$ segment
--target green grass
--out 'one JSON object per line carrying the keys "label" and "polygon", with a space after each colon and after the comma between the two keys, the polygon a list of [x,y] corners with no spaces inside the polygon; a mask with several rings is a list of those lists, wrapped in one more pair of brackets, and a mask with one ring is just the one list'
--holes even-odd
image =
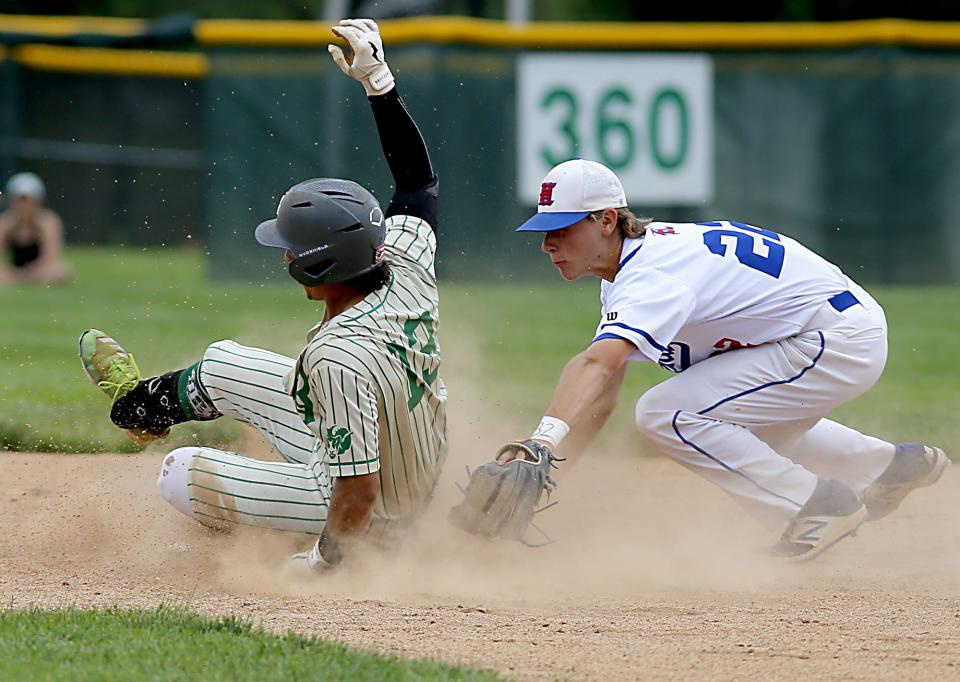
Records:
{"label": "green grass", "polygon": [[[74,249],[69,256],[78,276],[70,284],[59,287],[0,288],[0,305],[5,323],[0,329],[0,447],[24,450],[84,452],[133,450],[134,446],[108,421],[109,401],[86,381],[76,357],[76,338],[86,327],[97,327],[117,337],[134,355],[146,376],[194,363],[209,343],[225,337],[295,355],[303,343],[305,332],[321,317],[321,307],[305,299],[294,283],[258,284],[219,284],[206,281],[200,253],[173,249],[133,250]],[[450,365],[466,363],[449,355],[453,337],[469,338],[472,367],[489,407],[535,424],[549,401],[554,383],[567,359],[590,343],[599,311],[596,281],[568,284],[559,280],[545,283],[442,284],[441,346]],[[915,439],[950,446],[960,434],[953,409],[960,403],[960,372],[955,359],[960,346],[954,335],[960,327],[960,287],[870,287],[886,309],[890,325],[890,356],[885,376],[868,394],[836,411],[837,418],[857,428],[891,440]],[[633,363],[611,431],[623,433],[632,429],[632,405],[645,388],[672,375],[651,364]],[[185,443],[228,444],[238,436],[240,430],[228,420],[176,426],[169,447]]]}
{"label": "green grass", "polygon": [[293,634],[274,635],[231,617],[210,619],[162,607],[154,611],[0,610],[0,680],[157,680],[252,681],[256,682],[310,680],[496,680],[498,676],[478,670],[464,669],[427,660],[410,660],[354,651],[347,647]]}
{"label": "green grass", "polygon": [[[108,421],[109,400],[89,383],[81,369],[75,350],[80,332],[93,326],[113,335],[134,354],[145,377],[181,368],[197,360],[210,342],[224,338],[264,344],[282,352],[295,352],[305,333],[318,319],[322,311],[292,288],[278,285],[212,285],[205,280],[201,253],[171,249],[129,250],[74,249],[69,257],[77,275],[69,285],[49,287],[28,286],[0,288],[0,306],[5,322],[0,332],[0,446],[20,450],[80,452],[131,451],[136,447]],[[241,430],[228,420],[179,426],[169,442],[171,447],[185,443],[225,444],[236,438]]]}

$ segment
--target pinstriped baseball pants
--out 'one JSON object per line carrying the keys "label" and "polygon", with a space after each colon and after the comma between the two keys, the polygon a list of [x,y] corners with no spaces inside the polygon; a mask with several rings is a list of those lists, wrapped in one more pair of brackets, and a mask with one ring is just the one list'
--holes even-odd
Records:
{"label": "pinstriped baseball pants", "polygon": [[165,456],[157,482],[161,495],[183,513],[209,525],[232,523],[319,535],[326,520],[331,493],[331,484],[316,453],[320,442],[303,422],[282,385],[283,376],[294,366],[294,359],[269,351],[245,346],[227,340],[214,343],[204,353],[200,367],[202,385],[218,410],[257,429],[286,461],[270,462],[244,457],[236,453],[203,447],[178,448]]}

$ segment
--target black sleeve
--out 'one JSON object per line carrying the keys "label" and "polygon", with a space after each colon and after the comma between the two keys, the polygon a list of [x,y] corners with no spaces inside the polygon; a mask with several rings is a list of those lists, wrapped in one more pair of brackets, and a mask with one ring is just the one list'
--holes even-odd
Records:
{"label": "black sleeve", "polygon": [[396,190],[385,213],[387,217],[395,215],[410,215],[421,218],[437,232],[438,179],[433,170],[423,137],[403,103],[396,88],[384,94],[369,97],[384,154],[394,179]]}

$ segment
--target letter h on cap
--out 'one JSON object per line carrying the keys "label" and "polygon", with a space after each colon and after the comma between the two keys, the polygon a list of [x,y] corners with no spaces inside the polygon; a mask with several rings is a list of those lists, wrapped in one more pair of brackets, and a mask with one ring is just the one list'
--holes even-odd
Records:
{"label": "letter h on cap", "polygon": [[542,182],[539,200],[539,206],[548,206],[553,204],[553,196],[552,198],[553,191],[557,183],[555,182]]}

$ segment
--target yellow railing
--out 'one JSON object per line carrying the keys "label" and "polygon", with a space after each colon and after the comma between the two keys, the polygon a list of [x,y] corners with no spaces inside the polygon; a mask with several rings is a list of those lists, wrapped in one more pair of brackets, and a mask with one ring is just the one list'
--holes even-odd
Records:
{"label": "yellow railing", "polygon": [[[516,26],[500,21],[461,17],[431,17],[425,18],[386,20],[381,23],[385,38],[396,44],[416,42],[476,44],[495,47],[548,48],[759,48],[837,47],[870,44],[900,44],[934,46],[960,46],[960,22],[925,22],[897,19],[885,19],[823,23],[663,23],[537,22]],[[331,37],[328,26],[320,22],[210,19],[195,23],[195,34],[199,43],[209,45],[311,45],[327,43]],[[0,15],[0,31],[54,37],[80,33],[127,36],[142,32],[149,25],[145,20],[114,18]]]}
{"label": "yellow railing", "polygon": [[[952,48],[960,48],[960,22],[925,22],[891,19],[827,23],[590,23],[538,22],[517,26],[499,21],[460,17],[437,17],[381,21],[385,42],[391,45],[418,43],[465,44],[502,48],[541,49],[765,49],[839,48],[873,44]],[[208,59],[201,53],[132,49],[70,47],[34,44],[12,47],[0,45],[0,60],[10,57],[34,69],[102,74],[202,78],[208,71]],[[194,25],[194,38],[200,46],[320,47],[335,39],[326,23],[297,21],[203,20]],[[84,17],[49,17],[0,15],[0,33],[35,35],[38,40],[81,33],[128,37],[143,32],[149,26],[145,20]]]}
{"label": "yellow railing", "polygon": [[139,34],[147,27],[147,21],[136,19],[101,17],[65,17],[14,15],[0,15],[0,32],[31,34],[48,37],[59,37],[77,34],[92,34],[126,36]]}
{"label": "yellow railing", "polygon": [[198,53],[172,52],[106,48],[83,48],[30,44],[10,49],[11,56],[20,63],[33,69],[74,73],[168,77],[190,79],[203,78],[208,70],[208,62],[205,55]]}
{"label": "yellow railing", "polygon": [[[459,17],[386,20],[381,25],[385,41],[394,44],[422,42],[448,44],[454,43],[496,47],[568,49],[670,49],[719,49],[843,47],[870,44],[897,44],[941,47],[960,46],[960,22],[923,22],[890,19],[829,23],[591,23],[539,22],[518,26],[499,21]],[[239,20],[204,20],[196,25],[195,34],[199,43],[209,45],[253,45],[276,46],[315,45],[329,43],[332,37],[326,25],[314,22],[270,22]]]}

